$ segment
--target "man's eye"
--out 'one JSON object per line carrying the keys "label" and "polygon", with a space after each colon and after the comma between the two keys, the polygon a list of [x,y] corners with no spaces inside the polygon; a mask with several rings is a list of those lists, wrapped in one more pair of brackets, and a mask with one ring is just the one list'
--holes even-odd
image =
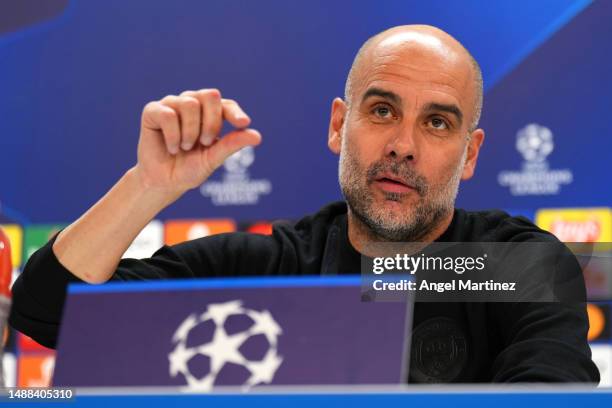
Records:
{"label": "man's eye", "polygon": [[443,119],[439,118],[432,118],[429,123],[430,123],[433,128],[439,130],[444,130],[448,129],[448,125],[447,124]]}
{"label": "man's eye", "polygon": [[373,113],[377,116],[381,118],[390,118],[394,115],[392,111],[388,106],[380,105],[378,106],[377,106],[373,109]]}

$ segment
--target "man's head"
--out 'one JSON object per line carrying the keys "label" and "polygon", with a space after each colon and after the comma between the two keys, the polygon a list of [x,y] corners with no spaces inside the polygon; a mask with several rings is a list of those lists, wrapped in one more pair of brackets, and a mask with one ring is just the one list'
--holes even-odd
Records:
{"label": "man's head", "polygon": [[413,241],[425,239],[451,218],[460,180],[472,177],[484,132],[477,128],[482,102],[482,77],[477,63],[462,45],[445,32],[431,26],[400,26],[385,31],[369,39],[358,52],[347,79],[345,100],[338,98],[333,101],[328,144],[333,152],[340,155],[339,178],[342,191],[349,206],[349,215],[377,239],[393,241]]}

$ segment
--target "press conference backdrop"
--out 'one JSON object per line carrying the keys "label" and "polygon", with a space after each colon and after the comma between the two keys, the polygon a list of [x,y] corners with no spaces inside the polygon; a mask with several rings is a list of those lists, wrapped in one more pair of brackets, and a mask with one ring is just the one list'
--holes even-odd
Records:
{"label": "press conference backdrop", "polygon": [[[119,1],[24,0],[0,3],[0,221],[11,240],[16,275],[31,253],[48,239],[51,232],[75,219],[107,191],[135,161],[140,112],[146,102],[189,89],[215,87],[242,104],[265,139],[261,146],[237,153],[205,183],[162,212],[139,237],[126,256],[147,256],[159,245],[235,229],[267,233],[270,219],[295,219],[341,197],[337,182],[337,158],[325,147],[331,99],[343,94],[344,82],[354,54],[367,37],[398,24],[425,23],[441,27],[465,44],[482,66],[486,88],[481,126],[487,133],[475,177],[461,186],[457,206],[469,209],[501,208],[530,218],[567,241],[611,241],[611,181],[612,121],[608,121],[612,98],[612,31],[612,2],[579,0],[420,1],[396,0],[375,3],[363,1],[222,1]],[[11,382],[26,386],[44,383],[53,367],[52,352],[11,331],[4,361]],[[606,274],[593,280],[598,304],[593,304],[599,330],[590,337],[603,365],[612,365]]]}

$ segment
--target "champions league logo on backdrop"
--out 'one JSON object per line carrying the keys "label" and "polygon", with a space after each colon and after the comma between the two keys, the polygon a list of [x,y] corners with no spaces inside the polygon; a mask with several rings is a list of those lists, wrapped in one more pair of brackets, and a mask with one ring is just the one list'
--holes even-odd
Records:
{"label": "champions league logo on backdrop", "polygon": [[535,124],[531,124],[520,130],[517,134],[516,148],[522,155],[525,161],[531,163],[541,163],[545,161],[548,156],[554,149],[554,145],[552,132],[548,128]]}
{"label": "champions league logo on backdrop", "polygon": [[501,186],[510,188],[510,193],[515,196],[538,195],[554,195],[559,193],[562,185],[570,184],[574,178],[570,169],[550,169],[547,159],[554,149],[553,132],[547,127],[531,123],[517,132],[516,148],[524,160],[520,171],[501,171],[498,176],[498,182]]}
{"label": "champions league logo on backdrop", "polygon": [[224,303],[210,304],[205,312],[199,315],[193,314],[186,318],[175,332],[172,340],[175,347],[168,357],[170,365],[169,372],[172,378],[180,374],[185,378],[189,389],[200,391],[211,391],[214,385],[241,385],[248,388],[258,384],[270,384],[283,359],[277,352],[278,338],[283,332],[268,310],[258,311],[244,308],[241,301],[237,300]]}
{"label": "champions league logo on backdrop", "polygon": [[227,158],[223,165],[222,181],[216,181],[210,180],[205,182],[200,188],[201,194],[205,197],[211,197],[212,203],[217,206],[230,205],[252,205],[257,204],[261,195],[269,194],[272,189],[271,182],[267,179],[250,179],[248,169],[253,163],[255,159],[254,147],[248,146],[233,154]]}

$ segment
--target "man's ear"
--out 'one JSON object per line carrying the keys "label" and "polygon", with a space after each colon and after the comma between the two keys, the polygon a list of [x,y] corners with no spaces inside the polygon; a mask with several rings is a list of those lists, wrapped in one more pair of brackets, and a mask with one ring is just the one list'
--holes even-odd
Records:
{"label": "man's ear", "polygon": [[331,151],[336,154],[340,154],[342,142],[342,129],[344,122],[345,116],[347,112],[347,108],[346,104],[342,99],[337,97],[333,100],[331,110],[328,138],[328,146]]}
{"label": "man's ear", "polygon": [[464,166],[461,179],[466,180],[470,179],[474,173],[478,157],[479,151],[481,147],[484,140],[485,135],[483,129],[475,129],[471,134],[470,140],[468,142],[468,149]]}

